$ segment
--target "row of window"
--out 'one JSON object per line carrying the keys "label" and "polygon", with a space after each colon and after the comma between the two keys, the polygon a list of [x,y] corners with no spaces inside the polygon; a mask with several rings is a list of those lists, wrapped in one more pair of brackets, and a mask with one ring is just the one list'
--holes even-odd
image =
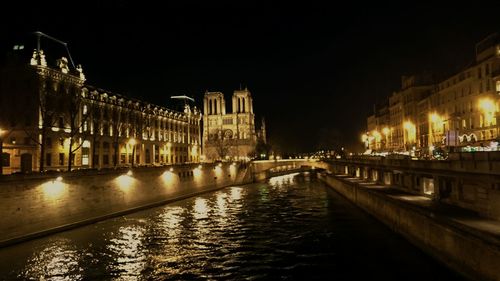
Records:
{"label": "row of window", "polygon": [[[444,82],[440,84],[439,83],[438,89],[441,90],[443,89],[451,86],[458,83],[463,80],[472,76],[471,71],[467,71],[461,73],[455,77]],[[489,63],[485,63],[484,65],[478,67],[476,71],[477,71],[477,78],[480,79],[483,77],[490,75],[490,65]]]}

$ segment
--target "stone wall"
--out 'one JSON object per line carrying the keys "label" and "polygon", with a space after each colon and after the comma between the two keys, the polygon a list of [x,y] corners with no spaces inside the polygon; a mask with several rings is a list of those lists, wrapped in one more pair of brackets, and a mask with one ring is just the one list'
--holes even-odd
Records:
{"label": "stone wall", "polygon": [[431,212],[407,205],[383,195],[330,175],[324,175],[319,177],[335,190],[378,219],[395,231],[399,233],[428,253],[455,270],[471,278],[478,280],[500,280],[500,250],[498,238],[475,232],[441,218],[434,216]]}
{"label": "stone wall", "polygon": [[126,169],[120,170],[75,172],[68,174],[56,174],[40,176],[18,176],[6,177],[0,180],[0,246],[19,242],[24,240],[108,218],[114,216],[161,204],[200,193],[217,189],[230,185],[247,183],[253,180],[247,166],[243,164],[200,164],[146,168],[137,168],[132,171]]}
{"label": "stone wall", "polygon": [[[353,176],[357,176],[357,169],[361,171],[360,176],[376,173],[384,176],[381,182],[386,182],[404,189],[409,192],[415,193],[425,196],[432,197],[437,200],[471,210],[489,218],[500,220],[500,153],[484,153],[454,154],[454,158],[446,161],[428,160],[395,159],[379,157],[359,156],[336,160],[328,160],[329,170],[339,173],[347,173]],[[425,190],[423,183],[427,179],[432,179],[432,188]]]}

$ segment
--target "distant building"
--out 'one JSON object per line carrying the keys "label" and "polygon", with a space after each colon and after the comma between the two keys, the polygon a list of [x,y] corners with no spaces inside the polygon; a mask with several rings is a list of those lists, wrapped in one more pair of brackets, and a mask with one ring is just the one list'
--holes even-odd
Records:
{"label": "distant building", "polygon": [[196,108],[186,106],[183,112],[174,111],[167,108],[124,96],[94,87],[85,83],[85,77],[80,66],[72,67],[65,58],[58,60],[56,65],[50,65],[42,51],[35,50],[31,60],[18,61],[3,68],[0,73],[0,127],[3,146],[2,161],[3,174],[44,170],[66,170],[70,160],[72,169],[99,168],[139,165],[156,165],[195,162],[199,162],[201,153],[200,123],[202,114]]}
{"label": "distant building", "polygon": [[[232,113],[226,112],[226,105],[223,93],[219,92],[206,92],[204,96],[203,135],[203,153],[208,161],[220,159],[227,159],[240,160],[247,159],[254,154],[257,138],[254,119],[253,102],[251,92],[246,88],[243,90],[235,90],[232,97]],[[265,138],[265,124],[263,124],[263,133],[260,134]]]}
{"label": "distant building", "polygon": [[367,118],[368,132],[363,135],[363,140],[367,141],[379,150],[394,151],[419,151],[424,154],[431,153],[435,149],[441,147],[448,149],[474,147],[480,150],[498,150],[500,119],[500,38],[499,34],[495,33],[476,44],[476,60],[471,65],[459,72],[441,81],[436,82],[424,76],[411,76],[402,78],[402,87],[388,99],[389,111],[388,117],[382,117],[387,121],[379,122],[379,117],[386,115],[386,108],[377,108],[373,114]]}

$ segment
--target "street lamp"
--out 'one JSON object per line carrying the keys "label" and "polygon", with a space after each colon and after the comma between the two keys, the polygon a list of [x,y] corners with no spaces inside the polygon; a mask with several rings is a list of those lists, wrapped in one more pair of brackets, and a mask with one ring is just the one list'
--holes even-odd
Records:
{"label": "street lamp", "polygon": [[373,138],[375,141],[375,149],[376,149],[380,148],[381,136],[381,135],[377,130],[373,130],[372,132]]}
{"label": "street lamp", "polygon": [[407,144],[412,144],[415,142],[416,138],[416,128],[415,124],[410,121],[406,121],[405,123],[404,121],[403,127],[407,132],[407,136],[406,140]]}
{"label": "street lamp", "polygon": [[494,103],[491,99],[487,98],[486,98],[479,100],[479,107],[483,113],[484,115],[484,125],[487,126],[493,125],[494,119],[494,115],[496,111],[496,108]]}
{"label": "street lamp", "polygon": [[135,150],[136,140],[133,138],[132,137],[129,141],[129,145],[133,146],[132,147],[132,160],[131,164],[133,164],[130,166],[134,167],[135,154]]}
{"label": "street lamp", "polygon": [[369,149],[369,138],[368,133],[365,133],[361,135],[361,139],[362,141],[365,145],[365,149]]}
{"label": "street lamp", "polygon": [[3,136],[6,131],[0,129],[0,176],[4,175],[3,174],[3,163],[4,159],[3,154]]}
{"label": "street lamp", "polygon": [[441,117],[438,113],[434,112],[429,114],[429,132],[431,136],[431,140],[429,144],[430,146],[434,146],[436,143],[436,139],[435,132],[442,133],[441,130],[443,121],[443,117]]}
{"label": "street lamp", "polygon": [[384,127],[382,130],[383,135],[384,133],[385,139],[385,149],[387,149],[389,145],[388,142],[388,137],[390,133],[391,130],[387,127]]}

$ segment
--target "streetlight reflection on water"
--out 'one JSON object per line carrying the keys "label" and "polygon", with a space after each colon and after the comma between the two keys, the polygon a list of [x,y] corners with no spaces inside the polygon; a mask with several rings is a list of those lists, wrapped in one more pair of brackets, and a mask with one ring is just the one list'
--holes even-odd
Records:
{"label": "streetlight reflection on water", "polygon": [[294,181],[294,177],[300,173],[291,173],[293,174],[289,174],[281,176],[273,177],[269,179],[269,183],[271,186],[280,187],[284,185],[292,184]]}
{"label": "streetlight reflection on water", "polygon": [[84,270],[80,267],[80,264],[83,253],[79,252],[69,239],[58,239],[53,241],[41,249],[34,249],[33,253],[29,258],[24,269],[17,277],[26,280],[46,280],[45,277],[61,277],[49,280],[82,280],[81,272]]}

